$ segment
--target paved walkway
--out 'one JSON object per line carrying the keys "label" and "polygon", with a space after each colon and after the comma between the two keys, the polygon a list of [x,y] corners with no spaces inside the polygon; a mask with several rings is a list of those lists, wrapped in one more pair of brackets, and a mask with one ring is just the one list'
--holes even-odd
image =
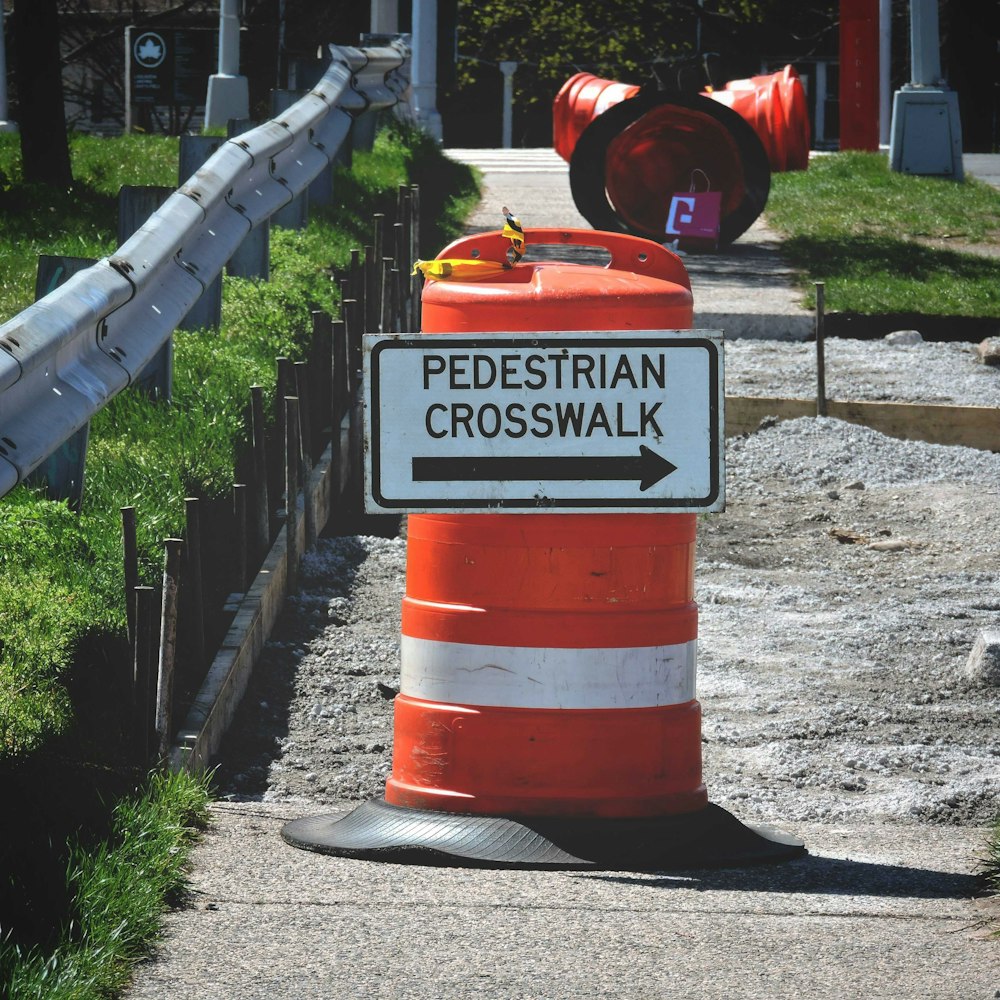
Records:
{"label": "paved walkway", "polygon": [[[760,219],[723,254],[687,255],[685,261],[691,280],[695,306],[694,327],[706,329],[725,329],[727,337],[805,340],[814,332],[814,314],[801,306],[802,295],[793,282],[794,269],[781,255],[779,238]],[[479,210],[469,219],[468,229],[473,232],[502,226],[501,208],[507,204],[526,227],[591,228],[576,209],[569,189],[568,166],[552,149],[512,150],[476,150],[448,149],[450,157],[476,166],[484,172],[483,198]]]}
{"label": "paved walkway", "polygon": [[[658,875],[628,873],[492,871],[393,865],[331,858],[289,848],[278,836],[283,821],[324,810],[304,801],[300,807],[222,803],[213,807],[213,825],[194,855],[192,906],[169,915],[160,954],[139,969],[129,1000],[158,1000],[170,996],[256,1000],[323,998],[578,998],[808,1000],[988,1000],[1000,995],[1000,944],[977,925],[998,905],[973,899],[973,871],[987,831],[949,826],[850,825],[795,827],[811,852],[806,858],[772,867]],[[529,226],[585,226],[568,199],[565,165],[545,153],[475,151],[485,173],[484,204],[472,223],[476,228],[496,228],[505,203]],[[777,246],[764,229],[749,232],[739,243],[760,248],[776,265],[747,284],[747,271],[716,257],[690,263],[699,315],[735,315],[755,296],[780,306],[760,315],[794,315],[798,308]],[[725,277],[713,282],[712,261]]]}

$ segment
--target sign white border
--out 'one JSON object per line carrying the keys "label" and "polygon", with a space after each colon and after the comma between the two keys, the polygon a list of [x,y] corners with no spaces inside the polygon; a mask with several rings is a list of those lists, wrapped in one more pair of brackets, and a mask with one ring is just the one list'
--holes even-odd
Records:
{"label": "sign white border", "polygon": [[[717,330],[623,331],[366,335],[364,339],[364,423],[365,507],[369,513],[598,512],[709,512],[725,508],[723,335]],[[421,457],[432,428],[442,438],[446,411],[430,383],[446,399],[484,399],[493,420],[512,399],[550,400],[554,396],[602,401],[612,423],[617,400],[630,404],[631,429],[589,436],[530,438],[512,444],[500,434],[470,446],[476,457],[455,448],[455,438],[442,442],[435,456]],[[641,357],[653,351],[670,359],[670,383],[638,387],[635,364],[619,379],[593,374],[577,378],[573,393],[550,376],[539,392],[517,394],[509,386],[471,385],[472,371],[464,371],[460,385],[454,373],[438,372],[441,356],[512,356],[528,351],[572,355]],[[641,406],[643,430],[662,431],[651,438],[635,431]],[[526,381],[523,369],[509,380],[515,390]],[[419,484],[411,478],[418,462],[426,472]],[[534,384],[520,387],[538,389],[543,376],[531,368]],[[529,404],[514,404],[520,415],[532,412]],[[428,399],[439,413],[425,417]],[[670,432],[663,432],[657,422],[670,422]],[[507,475],[517,462],[519,473]]]}

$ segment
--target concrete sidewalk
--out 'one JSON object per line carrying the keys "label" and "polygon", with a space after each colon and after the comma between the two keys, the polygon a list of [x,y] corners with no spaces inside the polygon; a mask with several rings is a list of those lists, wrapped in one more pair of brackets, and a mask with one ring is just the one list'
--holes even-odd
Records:
{"label": "concrete sidewalk", "polygon": [[212,828],[196,853],[191,907],[167,917],[166,937],[159,958],[140,968],[130,1000],[157,1000],[169,996],[262,1000],[321,998],[653,998],[743,998],[747,1000],[842,1000],[852,998],[987,1000],[1000,992],[1000,946],[976,926],[993,904],[969,901],[974,882],[968,873],[984,840],[980,830],[933,827],[808,827],[799,829],[812,855],[777,866],[664,875],[605,872],[494,871],[395,865],[333,858],[287,847],[278,836],[283,821],[315,810],[245,803],[215,805]]}
{"label": "concrete sidewalk", "polygon": [[[396,865],[333,858],[290,848],[279,837],[283,822],[331,808],[243,802],[215,804],[212,827],[194,853],[191,906],[169,915],[160,954],[138,969],[129,1000],[151,1000],[180,995],[207,998],[498,998],[740,998],[744,1000],[844,1000],[848,998],[983,1000],[1000,996],[1000,943],[979,926],[986,917],[1000,917],[998,901],[975,900],[973,876],[988,832],[984,829],[925,825],[857,825],[793,826],[790,831],[804,839],[810,856],[776,866],[681,873],[497,871]],[[723,327],[731,337],[744,321],[748,336],[797,337],[813,318],[799,304],[778,240],[763,227],[755,227],[726,255],[686,258],[695,290],[696,326]],[[572,205],[564,163],[545,151],[459,151],[451,154],[477,163],[485,170],[484,203],[469,225],[472,230],[500,228],[500,207],[508,204],[526,226],[587,227]]]}

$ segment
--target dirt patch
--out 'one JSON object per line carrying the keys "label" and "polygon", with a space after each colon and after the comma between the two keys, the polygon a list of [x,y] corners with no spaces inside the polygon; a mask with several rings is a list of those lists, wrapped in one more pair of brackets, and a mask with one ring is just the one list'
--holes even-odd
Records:
{"label": "dirt patch", "polygon": [[[728,444],[728,510],[700,517],[696,587],[700,607],[699,696],[702,703],[705,774],[711,798],[746,820],[795,822],[879,821],[981,824],[995,819],[1000,788],[1000,743],[996,730],[1000,691],[971,685],[963,666],[980,631],[1000,625],[1000,543],[995,521],[1000,497],[1000,455],[896,440],[837,420],[801,420],[782,423]],[[219,784],[226,797],[327,803],[381,796],[391,760],[393,695],[398,684],[400,604],[404,589],[405,538],[323,538],[303,563],[301,583],[262,658],[222,756]]]}

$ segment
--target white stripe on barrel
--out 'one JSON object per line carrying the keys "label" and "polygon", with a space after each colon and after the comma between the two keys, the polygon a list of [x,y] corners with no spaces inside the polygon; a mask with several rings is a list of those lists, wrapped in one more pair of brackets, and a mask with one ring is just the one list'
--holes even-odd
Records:
{"label": "white stripe on barrel", "polygon": [[401,694],[429,701],[482,706],[553,709],[624,709],[657,707],[687,703],[695,697],[696,657],[697,640],[672,645],[614,648],[541,648],[468,644],[415,638],[404,634],[401,638]]}

